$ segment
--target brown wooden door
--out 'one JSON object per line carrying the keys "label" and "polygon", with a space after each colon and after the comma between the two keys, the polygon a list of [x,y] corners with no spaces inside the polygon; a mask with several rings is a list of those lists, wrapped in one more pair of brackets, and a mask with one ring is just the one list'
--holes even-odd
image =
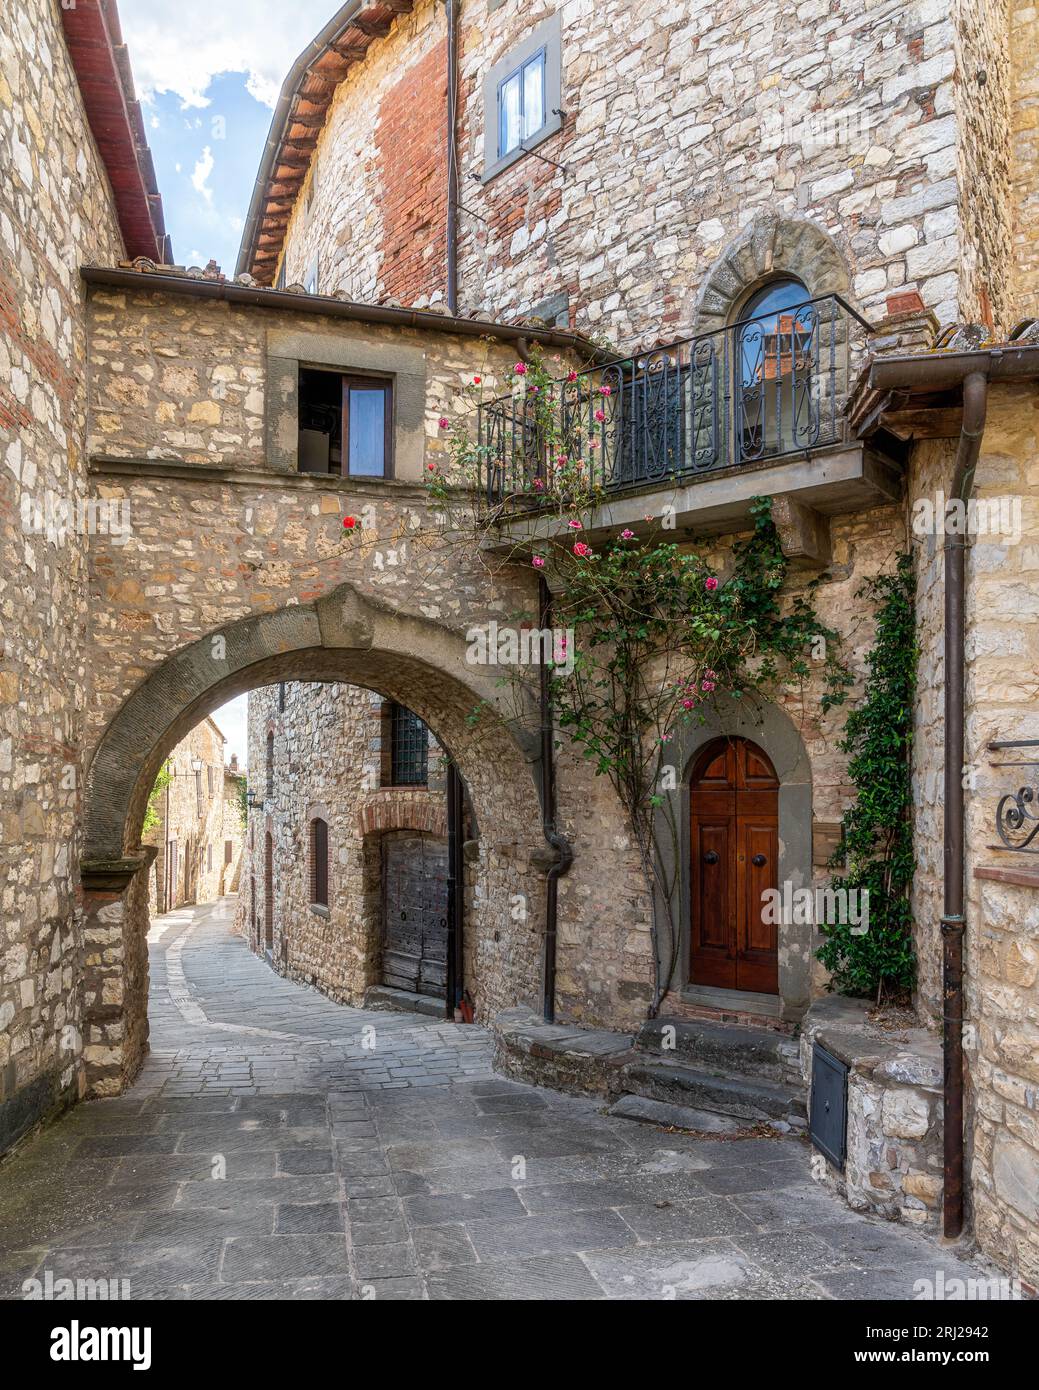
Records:
{"label": "brown wooden door", "polygon": [[690,787],[691,835],[691,982],[697,985],[778,994],[778,927],[763,921],[763,892],[778,887],[778,779],[766,754],[750,741],[735,737],[715,740],[705,748],[694,766]]}

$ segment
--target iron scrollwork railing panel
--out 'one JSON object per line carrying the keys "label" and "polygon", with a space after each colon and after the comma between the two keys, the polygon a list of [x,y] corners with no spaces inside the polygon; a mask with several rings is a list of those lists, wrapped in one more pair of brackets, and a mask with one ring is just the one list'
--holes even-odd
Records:
{"label": "iron scrollwork railing panel", "polygon": [[[1033,843],[1039,836],[1039,786],[1030,786],[1026,784],[1000,798],[996,809],[995,824],[999,838],[1005,848],[1014,852],[1039,853],[1039,843],[1033,849]],[[1035,769],[1032,780],[1039,785],[1039,763],[1034,756],[1039,747],[1039,740],[1005,740],[989,744],[989,750],[1000,754],[1015,750],[1029,750],[1033,757],[994,763],[996,770],[1023,767]]]}

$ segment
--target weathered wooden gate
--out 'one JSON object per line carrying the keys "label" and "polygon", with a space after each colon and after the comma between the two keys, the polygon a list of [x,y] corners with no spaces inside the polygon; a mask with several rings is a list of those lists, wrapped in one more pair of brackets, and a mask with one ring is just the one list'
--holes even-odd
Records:
{"label": "weathered wooden gate", "polygon": [[382,843],[383,925],[382,978],[385,985],[441,999],[445,998],[448,942],[448,846],[445,838],[426,833],[402,831],[385,834]]}

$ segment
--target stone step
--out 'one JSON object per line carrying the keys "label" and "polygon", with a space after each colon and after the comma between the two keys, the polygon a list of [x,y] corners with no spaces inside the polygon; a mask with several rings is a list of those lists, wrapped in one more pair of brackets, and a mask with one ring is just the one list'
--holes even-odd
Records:
{"label": "stone step", "polygon": [[[638,1050],[678,1062],[725,1074],[741,1074],[797,1085],[800,1081],[797,1040],[773,1029],[744,1025],[718,1023],[708,1020],[671,1019],[665,1017],[643,1023],[636,1040]],[[673,1036],[674,1049],[665,1049],[664,1041]]]}
{"label": "stone step", "polygon": [[442,1019],[446,1017],[446,1007],[443,1000],[387,986],[371,986],[365,991],[363,1008],[375,1010],[389,1010],[415,1013],[420,1015]]}
{"label": "stone step", "polygon": [[628,1063],[622,1068],[623,1091],[663,1102],[735,1117],[753,1122],[781,1120],[802,1128],[807,1113],[804,1090],[780,1082],[756,1080],[740,1075],[722,1075],[648,1057]]}
{"label": "stone step", "polygon": [[638,1095],[629,1094],[623,1096],[609,1108],[607,1113],[613,1116],[675,1129],[690,1130],[701,1133],[721,1133],[736,1132],[744,1127],[738,1119],[718,1113],[694,1109],[683,1105],[671,1104]]}

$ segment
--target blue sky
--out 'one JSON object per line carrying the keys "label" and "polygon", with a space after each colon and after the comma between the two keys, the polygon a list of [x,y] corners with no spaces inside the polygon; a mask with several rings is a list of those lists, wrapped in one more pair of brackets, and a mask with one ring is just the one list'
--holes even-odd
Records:
{"label": "blue sky", "polygon": [[[203,266],[213,257],[229,277],[234,274],[238,248],[258,163],[282,81],[293,61],[340,6],[332,0],[176,0],[172,4],[151,0],[119,0],[119,15],[144,116],[176,263]],[[213,718],[227,738],[226,754],[237,753],[241,766],[246,764],[246,696],[242,696],[214,712]]]}
{"label": "blue sky", "polygon": [[173,5],[153,0],[120,0],[119,11],[163,199],[166,223],[177,263],[203,265],[212,257],[232,276],[258,163],[282,81],[292,62],[340,6],[331,0],[207,0],[177,0]]}

